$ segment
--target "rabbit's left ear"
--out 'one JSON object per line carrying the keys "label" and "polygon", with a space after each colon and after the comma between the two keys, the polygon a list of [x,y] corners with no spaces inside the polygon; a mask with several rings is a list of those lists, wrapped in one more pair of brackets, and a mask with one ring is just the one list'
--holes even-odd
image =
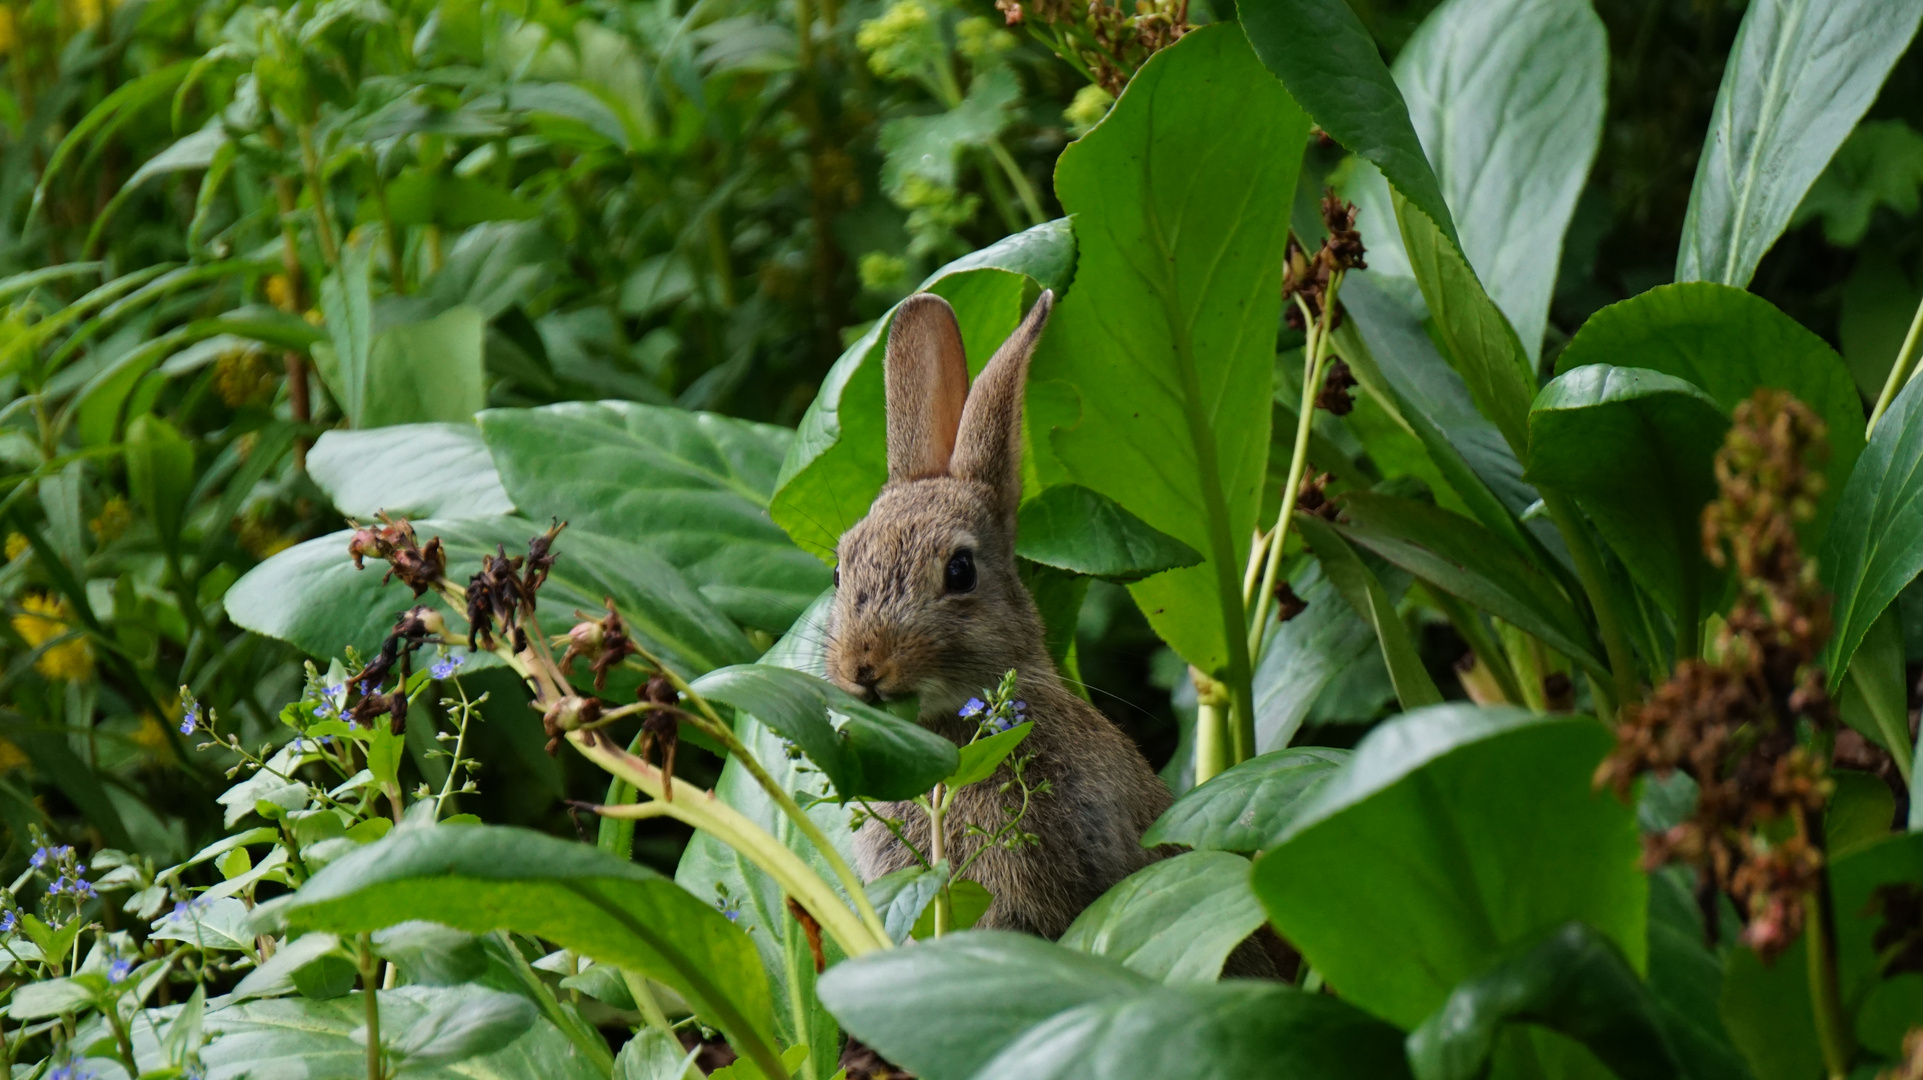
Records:
{"label": "rabbit's left ear", "polygon": [[953,477],[983,483],[993,490],[996,511],[1006,520],[1013,521],[1021,498],[1020,466],[1024,391],[1030,360],[1052,310],[1054,295],[1046,289],[1014,332],[1008,338],[974,382],[962,411],[959,434],[949,471]]}

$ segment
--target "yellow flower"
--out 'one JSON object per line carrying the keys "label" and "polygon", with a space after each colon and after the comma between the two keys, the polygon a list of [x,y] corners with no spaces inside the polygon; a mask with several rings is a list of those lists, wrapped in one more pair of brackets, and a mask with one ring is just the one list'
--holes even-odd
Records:
{"label": "yellow flower", "polygon": [[0,739],[0,773],[8,772],[22,767],[30,763],[30,759],[16,744],[9,740]]}
{"label": "yellow flower", "polygon": [[125,497],[115,494],[104,503],[99,514],[89,522],[89,529],[101,543],[109,543],[123,535],[133,521],[133,514]]}
{"label": "yellow flower", "polygon": [[158,719],[151,714],[141,714],[138,730],[132,734],[131,739],[135,744],[156,758],[169,759],[173,757],[172,743],[165,728]]}
{"label": "yellow flower", "polygon": [[[65,602],[43,594],[28,594],[21,602],[22,612],[12,617],[11,624],[16,633],[32,648],[37,649],[49,642],[68,634],[72,627],[72,615]],[[50,679],[78,682],[92,678],[93,658],[90,644],[83,636],[76,636],[44,648],[34,666],[42,675]]]}
{"label": "yellow flower", "polygon": [[1114,101],[1114,96],[1097,84],[1089,84],[1078,90],[1071,104],[1064,112],[1064,117],[1069,123],[1071,132],[1078,137],[1084,135],[1103,119]]}
{"label": "yellow flower", "polygon": [[217,396],[232,409],[271,397],[277,388],[276,374],[260,350],[249,348],[236,348],[222,353],[216,361],[213,381]]}
{"label": "yellow flower", "polygon": [[7,535],[5,542],[5,551],[6,559],[10,562],[18,558],[30,549],[30,543],[22,533],[14,532]]}
{"label": "yellow flower", "polygon": [[290,310],[293,305],[293,292],[291,284],[287,276],[283,274],[274,274],[267,278],[264,285],[265,296],[272,305],[283,310]]}

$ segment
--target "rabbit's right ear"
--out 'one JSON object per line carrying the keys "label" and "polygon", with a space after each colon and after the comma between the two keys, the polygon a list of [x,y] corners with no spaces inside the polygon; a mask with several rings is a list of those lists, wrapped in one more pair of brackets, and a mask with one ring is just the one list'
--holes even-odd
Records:
{"label": "rabbit's right ear", "polygon": [[918,293],[903,301],[896,310],[889,334],[884,359],[888,476],[890,482],[928,478],[947,474],[970,384],[962,339],[954,311],[944,299],[931,293]]}

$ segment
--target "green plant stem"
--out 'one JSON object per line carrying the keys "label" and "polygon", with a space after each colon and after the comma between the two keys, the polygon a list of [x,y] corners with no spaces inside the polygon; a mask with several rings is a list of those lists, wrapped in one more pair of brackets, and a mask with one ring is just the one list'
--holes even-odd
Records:
{"label": "green plant stem", "polygon": [[298,130],[302,163],[314,208],[318,237],[323,257],[330,268],[339,265],[339,249],[327,203],[324,179],[321,174],[317,151],[313,144],[312,129],[303,124]]}
{"label": "green plant stem", "polygon": [[[930,844],[929,861],[937,866],[941,866],[946,856],[946,804],[943,785],[937,784],[931,793],[927,810],[930,821]],[[952,915],[951,892],[945,884],[938,892],[934,900],[935,907],[933,923],[934,937],[939,938],[948,932]]]}
{"label": "green plant stem", "polygon": [[1274,599],[1275,584],[1288,531],[1307,464],[1307,450],[1312,429],[1315,403],[1323,378],[1331,335],[1328,323],[1343,276],[1339,271],[1330,281],[1322,321],[1307,323],[1311,330],[1305,357],[1304,380],[1299,408],[1297,428],[1290,466],[1275,526],[1266,538],[1263,574],[1253,601],[1255,605],[1254,617],[1249,632],[1249,656],[1259,659],[1267,628],[1267,618]]}
{"label": "green plant stem", "polygon": [[1866,436],[1874,431],[1877,422],[1912,375],[1914,362],[1923,343],[1923,299],[1919,299],[1918,307],[1884,385],[1880,392],[1866,426]]}
{"label": "green plant stem", "polygon": [[[1813,1017],[1829,1080],[1846,1080],[1855,1051],[1853,1032],[1842,1007],[1837,966],[1836,931],[1827,856],[1815,887],[1807,897],[1811,908],[1807,922],[1807,956]],[[1822,848],[1822,814],[1803,814],[1800,823],[1806,838]]]}
{"label": "green plant stem", "polygon": [[1030,221],[1030,226],[1042,224],[1046,218],[1035,189],[998,137],[989,139],[988,148],[991,154],[1007,176]]}
{"label": "green plant stem", "polygon": [[606,816],[670,817],[707,832],[745,856],[808,910],[850,957],[893,945],[884,931],[876,934],[843,903],[832,887],[775,838],[746,817],[705,791],[677,779],[666,785],[659,769],[614,747],[609,740],[590,734],[572,731],[568,737],[582,754],[605,770],[627,782],[656,801],[627,807],[605,806],[597,811]]}
{"label": "green plant stem", "polygon": [[1222,683],[1192,667],[1189,673],[1197,691],[1197,713],[1195,729],[1196,784],[1204,783],[1233,765],[1232,741],[1229,735],[1228,692]]}
{"label": "green plant stem", "polygon": [[120,1061],[130,1077],[136,1077],[140,1075],[126,1023],[120,1014],[118,1001],[110,1001],[102,1011],[111,1027]]}
{"label": "green plant stem", "polygon": [[368,1080],[383,1080],[383,1072],[378,999],[378,966],[372,952],[370,935],[362,932],[357,941],[357,962],[362,984],[366,1023],[366,1064]]}
{"label": "green plant stem", "polygon": [[818,852],[848,894],[861,921],[876,939],[891,943],[884,923],[868,898],[863,883],[829,839],[786,790],[768,773],[755,756],[739,739],[731,727],[724,723],[708,702],[697,693],[672,668],[656,662],[654,666],[666,675],[708,721],[702,729],[718,741],[749,773]]}
{"label": "green plant stem", "polygon": [[[1609,663],[1614,700],[1607,703],[1609,713],[1637,699],[1637,680],[1633,657],[1623,633],[1623,629],[1606,590],[1606,582],[1600,558],[1575,508],[1559,493],[1543,487],[1540,493],[1570,552],[1579,579],[1589,600]],[[1610,685],[1599,681],[1598,687]]]}

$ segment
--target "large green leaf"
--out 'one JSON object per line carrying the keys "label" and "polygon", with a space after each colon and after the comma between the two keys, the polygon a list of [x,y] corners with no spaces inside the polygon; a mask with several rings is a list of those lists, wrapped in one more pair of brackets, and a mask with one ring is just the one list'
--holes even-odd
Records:
{"label": "large green leaf", "polygon": [[[738,628],[717,611],[671,566],[631,542],[570,528],[556,543],[557,560],[540,598],[542,611],[565,626],[572,611],[596,612],[612,596],[636,639],[689,676],[752,658],[755,650]],[[371,656],[398,616],[417,602],[445,606],[432,592],[417,601],[399,581],[382,584],[385,567],[375,561],[358,571],[346,554],[350,533],[343,531],[302,543],[274,556],[237,581],[223,599],[230,617],[241,627],[285,640],[316,657],[335,657],[350,645]],[[517,517],[466,520],[425,520],[414,524],[423,543],[438,535],[446,545],[449,577],[460,582],[479,569],[481,558],[504,545],[510,552],[525,551],[527,541],[544,528]]]}
{"label": "large green leaf", "polygon": [[1455,230],[1442,190],[1412,122],[1403,95],[1367,30],[1345,0],[1250,0],[1236,9],[1255,51],[1317,125],[1345,147],[1374,163],[1385,178],[1453,238]]}
{"label": "large green leaf", "polygon": [[720,610],[746,625],[778,634],[830,583],[827,567],[794,545],[769,516],[768,504],[783,457],[794,435],[785,429],[706,413],[613,401],[565,404],[536,409],[495,409],[480,414],[480,428],[508,493],[530,518],[557,517],[603,535],[627,537],[676,566]]}
{"label": "large green leaf", "polygon": [[1913,751],[1908,720],[1908,694],[1902,620],[1894,607],[1886,609],[1863,638],[1861,645],[1850,661],[1838,702],[1841,719],[1888,752],[1908,781]]}
{"label": "large green leaf", "polygon": [[1829,531],[1821,550],[1820,565],[1825,582],[1834,594],[1833,616],[1836,627],[1827,661],[1832,690],[1839,684],[1863,638],[1890,603],[1923,569],[1923,380],[1911,380],[1894,399],[1845,485],[1836,507],[1836,527]]}
{"label": "large green leaf", "polygon": [[1060,416],[1050,442],[1071,477],[1205,555],[1205,563],[1138,582],[1130,590],[1158,633],[1187,660],[1206,672],[1222,674],[1246,633],[1241,612],[1241,577],[1266,478],[1275,332],[1279,315],[1281,253],[1308,120],[1253,55],[1239,27],[1224,25],[1200,28],[1148,61],[1098,128],[1062,152],[1056,190],[1075,220],[1079,257],[1076,288],[1058,305],[1034,361],[1033,379],[1071,385],[1080,410]]}
{"label": "large green leaf", "polygon": [[1214,982],[1231,951],[1266,921],[1264,911],[1248,885],[1250,863],[1242,856],[1220,851],[1192,851],[1156,862],[1117,883],[1080,914],[1058,940],[1067,948],[1119,961],[1134,972],[1172,985]]}
{"label": "large green leaf", "polygon": [[1582,923],[1571,923],[1516,948],[1510,957],[1456,987],[1444,1006],[1426,1020],[1407,1040],[1410,1063],[1417,1080],[1477,1080],[1487,1074],[1506,1024],[1539,1024],[1581,1042],[1623,1080],[1743,1080],[1745,1073],[1740,1064],[1702,1044],[1702,1037],[1649,990],[1610,940]]}
{"label": "large green leaf", "polygon": [[1555,580],[1534,567],[1495,536],[1468,519],[1428,504],[1368,493],[1346,494],[1342,504],[1349,523],[1339,533],[1429,583],[1534,635],[1597,672],[1603,663],[1590,633],[1571,600]]}
{"label": "large green leaf", "polygon": [[1315,516],[1298,512],[1295,521],[1299,531],[1346,602],[1372,626],[1399,701],[1404,711],[1441,703],[1443,698],[1430,676],[1386,588],[1355,551],[1330,525]]}
{"label": "large green leaf", "polygon": [[1143,845],[1182,844],[1196,849],[1251,853],[1270,848],[1287,829],[1321,783],[1349,759],[1349,751],[1322,747],[1298,747],[1268,752],[1234,766],[1179,797],[1143,837]]}
{"label": "large green leaf", "polygon": [[864,704],[817,676],[773,664],[735,665],[710,672],[690,685],[695,692],[750,714],[795,745],[824,773],[841,799],[864,797],[900,801],[921,795],[955,771],[960,758],[953,743],[919,725]]}
{"label": "large green leaf", "polygon": [[1595,364],[1571,369],[1541,389],[1530,412],[1530,479],[1573,496],[1631,574],[1675,616],[1696,619],[1717,599],[1716,577],[1702,551],[1701,510],[1717,493],[1712,460],[1730,423],[1713,399],[1691,382],[1655,371]]}
{"label": "large green leaf", "polygon": [[[844,352],[829,371],[802,420],[776,480],[770,510],[773,518],[804,549],[830,561],[841,534],[862,518],[886,479],[886,430],[882,360],[892,310]],[[971,372],[978,372],[1022,317],[1024,292],[1031,280],[1059,292],[1066,290],[1075,255],[1075,238],[1065,217],[1011,236],[940,268],[920,287],[948,299],[956,311]]]}
{"label": "large green leaf", "polygon": [[[696,832],[683,852],[675,879],[694,894],[725,905],[759,950],[773,1001],[777,1003],[777,1029],[784,1042],[808,1044],[818,1078],[833,1076],[836,1068],[840,1029],[815,998],[813,987],[816,975],[805,931],[787,910],[785,891],[743,855],[705,832]],[[747,712],[736,711],[735,734],[783,789],[795,794],[811,818],[848,864],[854,860],[849,808],[831,798],[821,773],[804,759],[788,757],[784,740]],[[737,759],[730,756],[714,789],[716,796],[784,844],[825,881],[835,883],[834,872],[788,816],[779,809]],[[832,604],[832,592],[826,590],[760,662],[823,676],[824,623]],[[822,941],[832,964],[840,953],[830,938]]]}
{"label": "large green leaf", "polygon": [[1450,0],[1428,16],[1396,57],[1394,75],[1408,102],[1409,115],[1455,219],[1463,251],[1495,303],[1509,319],[1531,361],[1539,354],[1566,230],[1595,155],[1602,131],[1608,46],[1605,28],[1587,0]]}
{"label": "large green leaf", "polygon": [[[297,997],[239,1002],[223,997],[208,1001],[200,1029],[208,1040],[198,1051],[207,1076],[229,1077],[255,1075],[296,1076],[311,1080],[363,1080],[367,1076],[366,1043],[355,1037],[366,1025],[366,1008],[360,992],[324,1000]],[[417,1061],[403,1075],[416,1080],[520,1080],[535,1075],[547,1080],[606,1080],[591,1060],[573,1050],[566,1036],[551,1024],[537,1021],[526,1033],[500,1049],[448,1065]],[[452,987],[407,986],[382,990],[378,996],[383,1042],[412,1030],[431,1014],[459,1016],[468,1006],[494,999],[494,991],[471,985]],[[160,1034],[169,1030],[164,1021],[153,1025],[142,1020],[130,1025],[136,1059],[143,1068],[162,1075],[167,1062]],[[163,1017],[177,1010],[146,1014]]]}
{"label": "large green leaf", "polygon": [[1201,561],[1201,554],[1181,541],[1150,526],[1111,499],[1078,484],[1053,485],[1022,505],[1019,516],[1017,554],[1025,559],[1067,571],[1124,583],[1139,580],[1165,570],[1194,565]]}
{"label": "large green leaf", "polygon": [[343,514],[371,521],[379,511],[403,517],[491,517],[516,513],[478,429],[471,422],[403,424],[363,431],[340,429],[324,432],[307,454],[307,471]]}
{"label": "large green leaf", "polygon": [[1916,31],[1923,6],[1886,0],[1757,0],[1748,7],[1726,65],[1691,192],[1675,274],[1677,281],[1711,281],[1738,287],[1747,286],[1759,262],[1786,226],[1809,188],[1862,116]]}
{"label": "large green leaf", "polygon": [[331,863],[296,892],[259,908],[258,923],[346,934],[378,930],[432,912],[437,922],[476,934],[503,928],[540,937],[587,956],[660,981],[679,992],[704,1020],[724,1030],[738,1051],[773,1051],[773,1011],[755,947],[746,934],[714,908],[659,874],[588,846],[518,829],[486,826],[452,825],[400,829]]}
{"label": "large green leaf", "polygon": [[484,315],[478,308],[459,304],[427,320],[389,327],[374,337],[369,354],[362,408],[355,420],[356,427],[372,428],[393,424],[433,421],[465,422],[486,405],[483,365]]}
{"label": "large green leaf", "polygon": [[1392,199],[1405,250],[1446,356],[1462,377],[1479,411],[1494,424],[1518,459],[1527,456],[1526,415],[1535,388],[1534,367],[1507,318],[1485,292],[1472,267],[1435,221],[1393,189]]}
{"label": "large green leaf", "polygon": [[[1291,588],[1307,608],[1293,618],[1270,627],[1253,676],[1258,753],[1288,746],[1326,686],[1377,646],[1374,629],[1345,602],[1316,560],[1308,560],[1290,579]],[[1384,564],[1383,571],[1399,579],[1390,583],[1395,597],[1406,588],[1410,576],[1398,568]]]}
{"label": "large green leaf", "polygon": [[1566,920],[1587,921],[1624,951],[1634,969],[1644,967],[1647,882],[1639,869],[1640,843],[1632,812],[1613,797],[1592,792],[1590,774],[1614,741],[1607,728],[1586,717],[1540,716],[1522,710],[1449,704],[1405,714],[1374,728],[1343,767],[1326,780],[1255,867],[1254,885],[1276,926],[1343,998],[1397,1024],[1412,1028],[1441,1006],[1458,983],[1498,960],[1506,949]]}
{"label": "large green leaf", "polygon": [[1589,363],[1651,369],[1695,384],[1727,414],[1762,386],[1786,390],[1812,409],[1827,425],[1831,456],[1826,471],[1829,486],[1805,535],[1812,543],[1820,539],[1865,442],[1862,403],[1846,365],[1827,344],[1767,301],[1737,288],[1700,282],[1662,286],[1600,310],[1588,320],[1556,360],[1558,375]]}
{"label": "large green leaf", "polygon": [[1263,1076],[1391,1078],[1406,1075],[1398,1032],[1331,998],[1271,983],[1238,982],[1198,986],[1160,986],[1108,959],[1088,956],[1023,934],[974,930],[837,965],[820,981],[821,996],[852,1033],[896,1063],[929,1080],[990,1080],[1002,1077],[1081,1077],[1105,1080]]}

